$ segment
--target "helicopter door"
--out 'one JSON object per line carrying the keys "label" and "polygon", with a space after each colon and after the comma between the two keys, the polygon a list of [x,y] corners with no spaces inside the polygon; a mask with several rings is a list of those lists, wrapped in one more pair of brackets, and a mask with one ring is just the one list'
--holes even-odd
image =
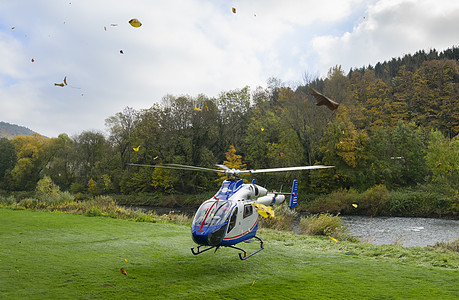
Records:
{"label": "helicopter door", "polygon": [[238,209],[239,208],[235,207],[231,216],[229,222],[227,233],[228,233],[235,227],[237,218]]}

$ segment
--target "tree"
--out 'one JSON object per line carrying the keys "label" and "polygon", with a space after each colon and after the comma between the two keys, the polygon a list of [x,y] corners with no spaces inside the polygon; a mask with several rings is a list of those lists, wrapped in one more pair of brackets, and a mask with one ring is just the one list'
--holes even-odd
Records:
{"label": "tree", "polygon": [[459,185],[459,135],[454,138],[450,141],[442,135],[444,134],[437,130],[431,130],[426,157],[426,162],[432,174],[432,179],[433,183],[448,184],[456,189]]}
{"label": "tree", "polygon": [[[242,164],[242,156],[236,154],[236,150],[234,146],[235,145],[230,145],[225,155],[227,159],[223,162],[223,166],[224,165],[230,169],[243,170],[245,170],[246,164]],[[217,182],[221,184],[226,178],[227,180],[227,176],[226,174],[222,174],[217,180]],[[244,180],[244,175],[242,174],[241,176]]]}
{"label": "tree", "polygon": [[134,108],[126,107],[123,112],[118,113],[114,116],[109,117],[105,121],[105,126],[109,128],[110,135],[109,139],[117,149],[120,155],[121,163],[121,170],[124,170],[126,163],[130,161],[130,156],[132,147],[133,147],[131,138],[135,129],[135,124],[136,126],[138,112]]}
{"label": "tree", "polygon": [[14,146],[11,141],[5,138],[1,138],[0,141],[0,187],[8,188],[8,181],[7,177],[8,175],[14,167],[16,162],[16,158]]}

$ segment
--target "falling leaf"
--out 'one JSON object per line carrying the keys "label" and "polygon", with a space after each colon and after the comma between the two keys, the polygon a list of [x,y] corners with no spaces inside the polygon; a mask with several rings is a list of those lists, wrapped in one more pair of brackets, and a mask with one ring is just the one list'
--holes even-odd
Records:
{"label": "falling leaf", "polygon": [[55,87],[56,86],[64,87],[64,83],[54,83]]}
{"label": "falling leaf", "polygon": [[109,25],[112,26],[115,27],[113,26],[118,26],[118,24],[113,23]]}
{"label": "falling leaf", "polygon": [[120,270],[122,274],[127,276],[127,274],[124,268],[121,268]]}
{"label": "falling leaf", "polygon": [[358,205],[354,203],[351,205],[355,208],[359,207],[358,206]]}
{"label": "falling leaf", "polygon": [[63,80],[64,84],[67,85],[66,76],[65,76]]}
{"label": "falling leaf", "polygon": [[139,20],[134,18],[135,19],[131,19],[129,22],[131,26],[136,27],[140,27],[142,24]]}
{"label": "falling leaf", "polygon": [[252,204],[252,205],[261,216],[265,218],[270,218],[274,217],[274,212],[271,206],[266,206],[262,204],[256,203]]}
{"label": "falling leaf", "polygon": [[157,156],[153,158],[155,160],[159,157]]}
{"label": "falling leaf", "polygon": [[253,286],[255,282],[255,280],[254,280],[251,286]]}
{"label": "falling leaf", "polygon": [[236,13],[236,8],[232,7],[232,11],[235,15]]}
{"label": "falling leaf", "polygon": [[327,106],[330,110],[335,110],[338,108],[339,104],[327,97],[318,92],[315,89],[311,88],[310,87],[310,92],[312,96],[313,96],[315,100],[315,104],[318,106],[322,106],[323,105]]}
{"label": "falling leaf", "polygon": [[14,30],[15,29],[14,25],[12,28],[11,26],[11,30]]}
{"label": "falling leaf", "polygon": [[124,54],[123,50],[120,50],[120,54]]}
{"label": "falling leaf", "polygon": [[208,106],[206,104],[205,109],[207,112],[208,110]]}
{"label": "falling leaf", "polygon": [[127,262],[127,259],[123,260],[126,262]]}
{"label": "falling leaf", "polygon": [[132,149],[136,152],[138,152],[140,147],[140,145],[137,147]]}
{"label": "falling leaf", "polygon": [[31,61],[32,62],[36,61],[32,58]]}
{"label": "falling leaf", "polygon": [[338,243],[338,240],[330,236],[328,236],[330,239],[337,243]]}
{"label": "falling leaf", "polygon": [[201,109],[196,107],[194,109],[197,111],[201,111]]}
{"label": "falling leaf", "polygon": [[104,30],[106,31],[106,26],[104,26]]}
{"label": "falling leaf", "polygon": [[281,152],[279,153],[280,157],[284,157],[284,153]]}
{"label": "falling leaf", "polygon": [[441,164],[443,163],[438,163],[436,166],[437,168],[443,165]]}

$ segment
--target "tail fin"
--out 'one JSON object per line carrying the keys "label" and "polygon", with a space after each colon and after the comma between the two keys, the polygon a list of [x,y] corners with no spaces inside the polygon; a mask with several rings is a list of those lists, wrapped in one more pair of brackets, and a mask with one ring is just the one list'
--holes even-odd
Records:
{"label": "tail fin", "polygon": [[298,180],[294,180],[293,182],[292,189],[290,197],[289,206],[289,208],[292,208],[296,206],[297,205],[298,197]]}

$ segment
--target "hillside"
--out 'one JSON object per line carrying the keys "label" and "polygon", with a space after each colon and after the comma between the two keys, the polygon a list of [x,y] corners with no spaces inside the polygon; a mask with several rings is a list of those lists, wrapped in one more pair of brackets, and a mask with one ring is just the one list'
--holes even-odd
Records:
{"label": "hillside", "polygon": [[4,138],[11,139],[17,136],[22,135],[33,135],[35,132],[25,127],[0,121],[0,138]]}

